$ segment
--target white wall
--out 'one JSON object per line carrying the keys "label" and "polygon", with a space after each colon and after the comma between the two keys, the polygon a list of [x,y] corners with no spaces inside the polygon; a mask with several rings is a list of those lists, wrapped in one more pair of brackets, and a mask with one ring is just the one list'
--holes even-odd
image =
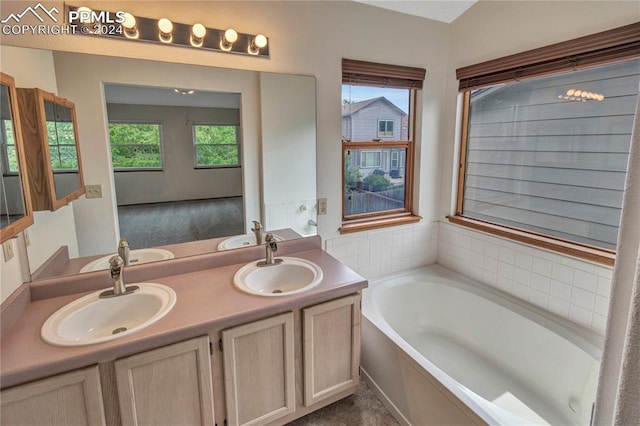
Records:
{"label": "white wall", "polygon": [[[16,239],[11,242],[14,246],[15,257],[7,262],[0,260],[1,274],[1,297],[3,302],[23,281],[29,280],[29,276],[23,276],[22,269],[34,271],[62,245],[67,245],[71,253],[77,253],[77,243],[74,222],[73,209],[69,207],[60,209],[54,212],[44,211],[34,213],[34,223],[29,229],[32,244],[28,247],[29,259],[25,256],[26,250],[18,245],[24,245],[23,239]],[[2,45],[0,49],[0,69],[14,78],[17,87],[29,88],[38,87],[48,92],[57,93],[57,86],[55,78],[53,55],[49,51],[28,50]]]}

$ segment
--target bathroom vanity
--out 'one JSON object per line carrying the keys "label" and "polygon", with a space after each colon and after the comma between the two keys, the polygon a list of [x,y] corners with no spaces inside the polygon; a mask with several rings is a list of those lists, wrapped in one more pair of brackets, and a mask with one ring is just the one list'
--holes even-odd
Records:
{"label": "bathroom vanity", "polygon": [[305,292],[282,296],[259,296],[241,292],[232,283],[235,273],[248,262],[264,257],[264,246],[177,259],[125,269],[126,283],[152,281],[172,288],[178,297],[175,306],[165,317],[138,332],[101,344],[71,347],[51,346],[41,339],[39,331],[46,319],[61,307],[85,294],[111,285],[107,270],[27,284],[3,304],[3,318],[1,381],[2,423],[57,424],[163,424],[250,425],[283,424],[354,393],[359,383],[360,341],[360,290],[367,286],[367,281],[321,250],[320,237],[281,242],[277,255],[300,258],[318,265],[323,271],[322,282]]}

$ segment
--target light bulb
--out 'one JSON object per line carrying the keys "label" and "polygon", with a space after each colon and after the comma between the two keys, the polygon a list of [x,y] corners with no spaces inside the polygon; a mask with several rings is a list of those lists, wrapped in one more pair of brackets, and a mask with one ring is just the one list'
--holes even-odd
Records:
{"label": "light bulb", "polygon": [[173,23],[167,18],[163,18],[158,21],[158,27],[160,32],[159,36],[161,41],[169,44],[172,40]]}
{"label": "light bulb", "polygon": [[233,29],[227,29],[224,34],[225,39],[227,42],[232,43],[236,42],[238,38],[238,36],[237,32]]}
{"label": "light bulb", "polygon": [[234,43],[238,40],[238,35],[236,31],[232,29],[227,29],[224,33],[224,34],[221,41],[220,42],[220,48],[224,51],[229,51],[232,49],[233,43]]}
{"label": "light bulb", "polygon": [[81,24],[85,24],[88,25],[93,23],[94,22],[93,17],[93,10],[85,6],[82,6],[77,9],[79,19]]}
{"label": "light bulb", "polygon": [[191,44],[195,47],[201,47],[203,44],[205,35],[207,31],[205,27],[201,23],[197,23],[192,26],[191,33]]}
{"label": "light bulb", "polygon": [[267,39],[264,35],[260,34],[255,37],[254,42],[257,48],[264,48],[267,44]]}
{"label": "light bulb", "polygon": [[124,16],[124,20],[121,25],[124,29],[125,36],[129,38],[138,38],[139,35],[136,24],[136,19],[131,13],[125,12]]}
{"label": "light bulb", "polygon": [[267,39],[264,35],[260,34],[256,35],[249,45],[247,52],[253,55],[258,55],[260,51],[260,49],[265,47],[267,44]]}

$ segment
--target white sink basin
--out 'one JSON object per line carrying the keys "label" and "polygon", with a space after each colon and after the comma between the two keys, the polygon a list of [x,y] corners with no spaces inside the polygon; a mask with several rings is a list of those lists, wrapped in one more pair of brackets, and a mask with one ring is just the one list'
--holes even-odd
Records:
{"label": "white sink basin", "polygon": [[275,265],[261,267],[257,266],[258,262],[252,262],[242,267],[235,275],[233,281],[235,286],[242,291],[252,294],[263,296],[285,296],[307,291],[317,285],[322,281],[323,273],[319,266],[312,262],[300,258],[282,257],[282,263]]}
{"label": "white sink basin", "polygon": [[97,291],[74,301],[64,306],[47,319],[41,330],[41,336],[48,343],[58,346],[79,346],[100,343],[116,339],[136,332],[156,322],[168,313],[173,307],[176,301],[176,293],[170,288],[161,284],[151,283],[135,283],[140,289],[133,293],[107,298],[99,298],[99,294],[105,290]]}
{"label": "white sink basin", "polygon": [[[219,243],[216,250],[221,251],[245,247],[256,246],[256,241],[255,234],[251,233],[249,234],[239,235],[227,238]],[[284,241],[283,237],[273,234],[272,234],[276,241],[277,242]]]}
{"label": "white sink basin", "polygon": [[[144,249],[130,250],[129,263],[131,266],[145,263],[152,262],[174,258],[174,254],[168,250],[152,248],[148,248]],[[80,269],[80,273],[100,270],[109,269],[109,259],[115,255],[114,253],[95,260],[88,263]]]}

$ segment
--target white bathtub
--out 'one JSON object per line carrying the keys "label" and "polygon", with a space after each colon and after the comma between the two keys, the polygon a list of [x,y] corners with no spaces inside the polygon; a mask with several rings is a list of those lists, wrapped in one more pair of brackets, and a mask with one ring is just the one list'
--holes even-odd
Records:
{"label": "white bathtub", "polygon": [[363,345],[362,364],[364,376],[402,422],[419,426],[428,425],[463,424],[520,425],[541,424],[564,425],[588,425],[595,394],[602,343],[602,337],[491,288],[436,265],[368,282],[370,287],[363,292]]}

